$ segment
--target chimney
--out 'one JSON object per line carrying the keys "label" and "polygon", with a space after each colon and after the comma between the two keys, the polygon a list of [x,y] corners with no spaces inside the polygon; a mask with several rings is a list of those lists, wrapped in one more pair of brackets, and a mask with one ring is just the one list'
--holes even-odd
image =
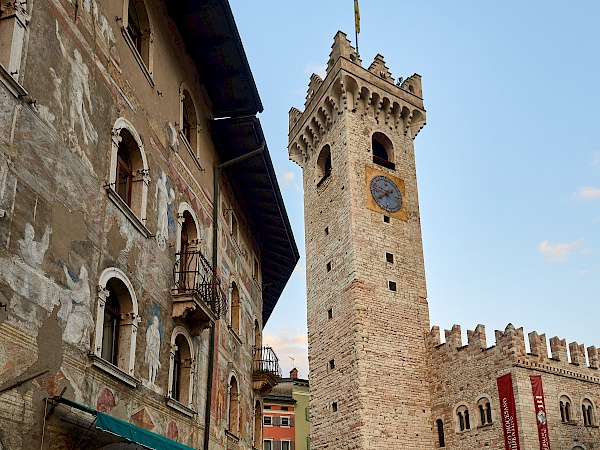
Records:
{"label": "chimney", "polygon": [[293,368],[290,372],[290,378],[297,379],[298,377],[298,370],[295,368]]}

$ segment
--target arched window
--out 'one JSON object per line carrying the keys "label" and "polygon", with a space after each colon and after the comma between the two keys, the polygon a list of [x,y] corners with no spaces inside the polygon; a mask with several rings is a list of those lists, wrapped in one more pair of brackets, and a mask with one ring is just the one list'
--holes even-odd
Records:
{"label": "arched window", "polygon": [[108,295],[104,310],[101,357],[105,360],[116,366],[117,365],[119,330],[121,319],[120,306],[118,297],[113,287],[114,283],[109,282],[107,286]]}
{"label": "arched window", "polygon": [[571,403],[570,399],[565,395],[560,396],[559,404],[561,417],[561,422],[566,423],[568,423],[572,421],[571,407]]}
{"label": "arched window", "polygon": [[103,271],[99,280],[94,347],[93,351],[94,355],[128,375],[133,376],[134,369],[137,327],[139,321],[137,300],[132,286],[129,280],[123,272],[115,268],[110,268]]}
{"label": "arched window", "polygon": [[437,419],[436,423],[438,436],[438,443],[440,448],[441,448],[445,447],[445,443],[444,428],[442,419]]}
{"label": "arched window", "polygon": [[187,89],[182,87],[180,95],[181,99],[181,118],[180,116],[181,124],[181,135],[185,144],[193,155],[197,157],[198,156],[197,139],[197,117],[195,105],[190,93]]}
{"label": "arched window", "polygon": [[151,27],[147,10],[143,0],[130,0],[125,3],[126,9],[125,13],[126,21],[124,24],[124,35],[127,41],[138,60],[149,73],[151,73]]}
{"label": "arched window", "polygon": [[150,180],[148,166],[140,137],[129,121],[120,117],[115,123],[112,132],[112,144],[110,174],[107,189],[109,196],[128,217],[140,231],[148,237],[149,233],[145,227],[148,185]]}
{"label": "arched window", "polygon": [[582,410],[582,415],[584,426],[595,426],[595,419],[594,408],[593,404],[589,399],[585,398],[583,401],[581,406]]}
{"label": "arched window", "polygon": [[260,401],[256,399],[254,410],[254,435],[253,444],[254,448],[259,449],[262,441],[262,410]]}
{"label": "arched window", "polygon": [[375,132],[372,137],[372,144],[373,162],[393,170],[395,169],[395,165],[393,159],[393,146],[391,140],[384,134],[379,132]]}
{"label": "arched window", "polygon": [[492,419],[491,406],[489,399],[487,397],[483,397],[477,401],[477,405],[479,416],[479,425],[482,426],[487,425],[492,423]]}
{"label": "arched window", "polygon": [[240,296],[239,289],[234,280],[231,285],[231,320],[230,324],[232,329],[239,335],[241,330],[240,329]]}
{"label": "arched window", "polygon": [[177,261],[175,275],[175,281],[178,292],[183,293],[194,290],[197,285],[201,281],[198,277],[202,275],[198,273],[200,268],[198,258],[200,258],[198,247],[198,231],[195,218],[192,211],[186,204],[181,204],[178,222],[178,230],[179,238],[177,252],[176,251]]}
{"label": "arched window", "polygon": [[456,410],[457,423],[457,427],[459,431],[465,431],[470,429],[470,420],[468,408],[464,405],[460,405]]}
{"label": "arched window", "polygon": [[229,389],[229,396],[228,405],[229,409],[228,424],[228,431],[233,434],[237,436],[239,433],[239,395],[238,384],[235,376],[232,376],[230,380]]}
{"label": "arched window", "polygon": [[193,386],[195,363],[194,357],[193,342],[188,332],[182,327],[176,327],[173,332],[171,337],[170,370],[168,396],[173,399],[186,406],[191,408],[193,396]]}
{"label": "arched window", "polygon": [[321,150],[317,159],[316,174],[317,186],[320,186],[331,174],[332,166],[330,145],[325,145]]}

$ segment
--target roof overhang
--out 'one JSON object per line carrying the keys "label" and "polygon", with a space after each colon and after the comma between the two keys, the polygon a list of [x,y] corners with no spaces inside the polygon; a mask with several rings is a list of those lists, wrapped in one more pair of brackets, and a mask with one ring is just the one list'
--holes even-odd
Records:
{"label": "roof overhang", "polygon": [[212,124],[213,141],[223,164],[265,146],[263,151],[228,167],[223,170],[232,188],[252,233],[260,249],[263,295],[263,327],[270,316],[299,259],[299,254],[295,241],[259,120],[255,117],[215,120]]}
{"label": "roof overhang", "polygon": [[263,108],[228,0],[188,0],[184,1],[166,1],[167,12],[174,22],[183,39],[186,51],[191,57],[198,70],[201,81],[205,87],[212,103],[214,117],[235,117],[262,112]]}

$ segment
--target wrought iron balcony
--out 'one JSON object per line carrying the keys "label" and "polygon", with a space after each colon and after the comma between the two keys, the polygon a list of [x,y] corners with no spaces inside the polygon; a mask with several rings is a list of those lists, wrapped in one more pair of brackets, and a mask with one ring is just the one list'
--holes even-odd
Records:
{"label": "wrought iron balcony", "polygon": [[253,387],[256,393],[262,396],[268,395],[272,389],[277,384],[277,380],[281,377],[281,370],[277,356],[271,347],[266,346],[262,347],[254,348],[253,377]]}
{"label": "wrought iron balcony", "polygon": [[227,307],[226,295],[219,277],[215,275],[212,267],[200,250],[191,250],[176,253],[176,261],[174,268],[173,310],[172,317],[184,318],[191,326],[193,335],[197,335],[205,328],[225,314]]}

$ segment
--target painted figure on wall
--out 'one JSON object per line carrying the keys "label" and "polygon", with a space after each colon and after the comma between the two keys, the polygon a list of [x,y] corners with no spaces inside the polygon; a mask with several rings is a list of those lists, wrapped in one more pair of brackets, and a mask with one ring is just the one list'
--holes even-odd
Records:
{"label": "painted figure on wall", "polygon": [[76,149],[81,152],[75,130],[76,125],[80,126],[85,145],[91,142],[97,142],[98,135],[94,128],[90,118],[93,111],[89,85],[89,69],[83,61],[81,53],[75,48],[72,58],[67,52],[59,33],[59,25],[56,21],[56,34],[62,55],[68,60],[70,67],[68,79],[68,100],[69,104],[68,139],[69,146]]}
{"label": "painted figure on wall", "polygon": [[160,325],[159,318],[155,315],[152,319],[151,323],[148,327],[146,333],[146,341],[145,360],[148,365],[149,374],[148,375],[148,383],[154,385],[161,365],[160,360],[160,344],[161,346]]}
{"label": "painted figure on wall", "polygon": [[68,343],[82,347],[88,347],[90,344],[90,337],[91,331],[94,325],[93,317],[90,308],[90,290],[87,269],[82,265],[79,272],[78,281],[74,281],[69,272],[66,266],[63,266],[67,284],[69,290],[65,293],[68,296],[66,305],[67,311],[67,323],[63,333],[63,340]]}
{"label": "painted figure on wall", "polygon": [[162,173],[157,176],[156,184],[157,223],[156,239],[160,249],[165,250],[168,241],[169,227],[169,210],[171,204],[175,198],[175,193],[173,189],[169,187],[166,174]]}
{"label": "painted figure on wall", "polygon": [[36,242],[34,239],[35,237],[35,232],[33,226],[28,223],[25,225],[24,238],[18,241],[19,249],[22,258],[27,264],[35,268],[40,268],[43,262],[44,256],[48,248],[51,231],[51,227],[47,226],[46,227],[44,234],[40,240]]}

